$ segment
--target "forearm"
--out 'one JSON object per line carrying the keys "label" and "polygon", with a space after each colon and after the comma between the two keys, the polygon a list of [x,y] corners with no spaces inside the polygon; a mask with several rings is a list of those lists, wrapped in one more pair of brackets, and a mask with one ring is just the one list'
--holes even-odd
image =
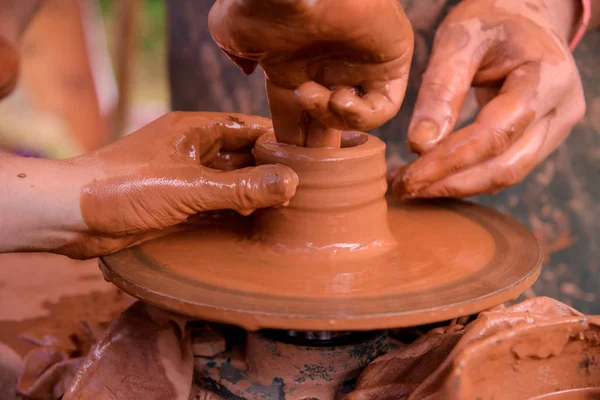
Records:
{"label": "forearm", "polygon": [[73,242],[86,227],[81,215],[79,201],[80,193],[84,178],[81,170],[64,162],[7,156],[0,156],[0,252],[29,251],[52,251]]}

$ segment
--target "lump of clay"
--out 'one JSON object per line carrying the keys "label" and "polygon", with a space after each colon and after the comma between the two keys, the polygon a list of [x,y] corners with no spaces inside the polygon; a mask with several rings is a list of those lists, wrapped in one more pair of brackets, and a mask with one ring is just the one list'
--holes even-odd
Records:
{"label": "lump of clay", "polygon": [[572,389],[600,387],[600,316],[587,317],[564,304],[552,299],[542,297],[528,300],[511,307],[501,306],[480,314],[476,320],[464,327],[458,326],[448,329],[438,329],[431,331],[415,342],[376,360],[368,366],[362,374],[353,393],[347,396],[345,400],[398,399],[527,399]]}
{"label": "lump of clay", "polygon": [[101,335],[101,326],[95,327],[83,323],[80,331],[67,334],[65,332],[40,335],[29,333],[22,335],[22,339],[38,347],[26,355],[16,388],[19,395],[29,399],[56,399],[61,397],[68,387],[89,350],[99,337],[93,336],[96,334]]}
{"label": "lump of clay", "polygon": [[192,343],[186,327],[186,319],[141,302],[136,302],[121,314],[106,330],[99,327],[86,327],[89,334],[86,339],[72,335],[66,339],[48,335],[41,338],[28,338],[31,342],[40,346],[28,354],[17,387],[20,395],[29,399],[76,399],[161,399],[188,400],[192,387],[193,364]]}

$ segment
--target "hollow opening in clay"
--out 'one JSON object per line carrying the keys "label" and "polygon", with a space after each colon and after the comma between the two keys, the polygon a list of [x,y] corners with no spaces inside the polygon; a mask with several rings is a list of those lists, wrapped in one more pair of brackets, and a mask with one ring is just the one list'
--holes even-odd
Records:
{"label": "hollow opening in clay", "polygon": [[360,146],[368,141],[368,136],[366,133],[354,131],[349,132],[343,132],[341,139],[341,148],[348,148]]}

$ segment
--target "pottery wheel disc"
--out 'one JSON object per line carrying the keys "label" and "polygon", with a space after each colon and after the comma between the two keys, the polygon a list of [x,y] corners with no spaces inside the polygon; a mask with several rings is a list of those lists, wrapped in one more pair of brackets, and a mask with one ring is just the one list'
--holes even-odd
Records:
{"label": "pottery wheel disc", "polygon": [[387,253],[370,258],[337,263],[333,261],[298,264],[293,256],[282,256],[280,252],[250,238],[251,218],[206,217],[197,230],[166,236],[102,258],[100,264],[106,278],[131,295],[162,308],[195,318],[237,325],[251,331],[264,328],[303,330],[369,330],[421,325],[473,314],[516,298],[535,281],[540,272],[542,256],[534,236],[523,226],[509,217],[476,204],[458,201],[409,202],[388,199],[389,226],[399,245]]}

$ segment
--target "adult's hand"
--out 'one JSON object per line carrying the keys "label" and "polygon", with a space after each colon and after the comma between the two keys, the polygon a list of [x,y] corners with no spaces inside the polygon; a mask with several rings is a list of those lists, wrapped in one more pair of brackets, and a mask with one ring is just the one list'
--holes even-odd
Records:
{"label": "adult's hand", "polygon": [[283,165],[267,165],[248,167],[254,163],[250,151],[256,139],[272,128],[268,119],[237,114],[213,113],[169,113],[119,141],[101,149],[76,158],[64,161],[35,160],[12,157],[0,158],[0,178],[7,190],[0,200],[1,216],[0,251],[31,250],[50,251],[76,258],[86,258],[109,253],[181,228],[189,217],[204,211],[230,209],[246,215],[258,208],[282,205],[294,195],[298,180],[294,172]]}
{"label": "adult's hand", "polygon": [[[567,45],[577,16],[577,2],[552,0],[465,0],[455,7],[438,29],[428,67],[425,73],[409,130],[408,147],[420,156],[414,163],[394,173],[393,191],[401,197],[462,197],[483,193],[493,193],[520,181],[566,139],[571,129],[585,114],[585,103],[580,76]],[[471,86],[475,87],[481,109],[473,123],[453,133],[461,107]]]}
{"label": "adult's hand", "polygon": [[315,120],[325,127],[343,130],[376,128],[397,114],[404,97],[413,50],[413,31],[398,0],[217,0],[209,14],[209,26],[214,39],[230,58],[249,75],[259,63],[267,76],[267,88],[276,136],[279,141],[302,146],[309,145],[307,135],[311,124],[304,115],[305,110],[310,114],[309,120]]}

